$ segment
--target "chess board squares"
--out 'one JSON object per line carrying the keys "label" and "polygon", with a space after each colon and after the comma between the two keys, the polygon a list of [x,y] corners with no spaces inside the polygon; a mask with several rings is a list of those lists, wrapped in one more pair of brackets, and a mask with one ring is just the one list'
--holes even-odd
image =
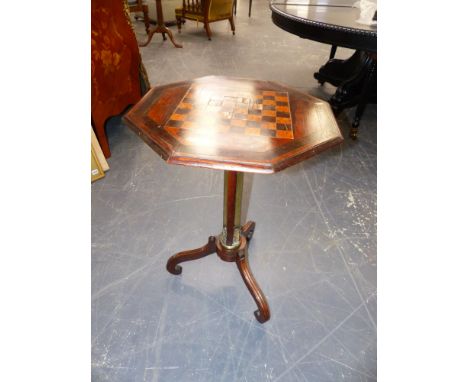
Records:
{"label": "chess board squares", "polygon": [[276,124],[278,125],[282,125],[282,124],[291,126],[291,119],[289,118],[276,117]]}
{"label": "chess board squares", "polygon": [[240,104],[249,105],[251,103],[251,99],[248,97],[237,97],[236,101],[238,103],[236,104]]}
{"label": "chess board squares", "polygon": [[278,94],[274,91],[264,91],[262,92],[263,100],[264,100],[263,102],[264,104],[265,100],[275,100],[275,95]]}
{"label": "chess board squares", "polygon": [[277,117],[286,118],[290,118],[290,113],[288,112],[278,111],[277,109],[276,114]]}
{"label": "chess board squares", "polygon": [[276,138],[285,139],[292,139],[294,138],[293,134],[291,130],[276,130],[276,134],[275,136]]}
{"label": "chess board squares", "polygon": [[287,93],[277,93],[275,96],[275,101],[280,102],[288,103],[288,98]]}
{"label": "chess board squares", "polygon": [[239,134],[244,135],[246,131],[246,130],[245,126],[236,126],[231,125],[230,129],[228,131],[231,133]]}
{"label": "chess board squares", "polygon": [[251,122],[250,125],[254,125],[256,123],[260,123],[262,120],[262,116],[260,115],[253,115],[249,114],[247,117],[248,124],[250,122]]}
{"label": "chess board squares", "polygon": [[234,113],[232,119],[235,120],[247,120],[248,118],[248,114],[244,113]]}
{"label": "chess board squares", "polygon": [[262,119],[264,119],[263,117],[276,117],[276,111],[274,110],[262,110],[261,116],[262,115]]}
{"label": "chess board squares", "polygon": [[247,127],[256,128],[261,126],[260,120],[256,121],[252,120],[248,120],[247,119],[246,124]]}
{"label": "chess board squares", "polygon": [[248,105],[236,105],[236,108],[234,110],[235,113],[239,113],[248,114]]}
{"label": "chess board squares", "polygon": [[247,127],[245,130],[245,135],[252,136],[259,136],[260,134],[261,129],[258,127]]}
{"label": "chess board squares", "polygon": [[236,119],[232,119],[231,122],[231,126],[235,126],[244,127],[247,125],[247,121],[245,120]]}
{"label": "chess board squares", "polygon": [[251,115],[256,115],[261,116],[262,112],[262,109],[249,109],[248,112],[249,117]]}
{"label": "chess board squares", "polygon": [[265,129],[257,127],[249,127],[251,128],[247,128],[244,130],[244,134],[250,136],[266,136],[275,137],[276,135],[275,131],[273,130]]}
{"label": "chess board squares", "polygon": [[246,96],[237,94],[220,97],[205,97],[203,102],[194,100],[190,92],[185,96],[172,115],[166,126],[169,132],[175,129],[190,129],[200,133],[207,129],[217,133],[233,133],[254,136],[267,136],[275,138],[293,139],[292,125],[287,92],[263,91],[257,94]]}
{"label": "chess board squares", "polygon": [[262,121],[261,123],[260,121],[260,126],[262,129],[269,130],[276,130],[276,124],[273,120],[273,122],[267,121]]}
{"label": "chess board squares", "polygon": [[265,109],[267,105],[269,106],[273,106],[273,108],[276,104],[275,99],[274,101],[274,97],[271,99],[266,99],[266,97],[263,101],[263,109]]}
{"label": "chess board squares", "polygon": [[260,134],[264,136],[275,137],[276,137],[276,132],[275,130],[267,129],[261,129]]}
{"label": "chess board squares", "polygon": [[273,114],[273,116],[266,115],[262,115],[261,120],[263,122],[271,122],[276,124],[276,118]]}

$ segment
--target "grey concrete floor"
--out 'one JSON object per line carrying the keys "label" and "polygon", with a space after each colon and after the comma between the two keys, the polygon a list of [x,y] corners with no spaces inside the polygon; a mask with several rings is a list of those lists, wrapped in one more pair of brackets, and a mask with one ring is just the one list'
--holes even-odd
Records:
{"label": "grey concrete floor", "polygon": [[[221,261],[216,255],[184,264],[182,276],[173,276],[164,269],[167,258],[174,253],[203,245],[209,235],[219,233],[222,222],[222,171],[167,165],[116,117],[107,124],[111,150],[110,169],[105,178],[92,185],[92,381],[376,381],[376,106],[370,105],[362,120],[359,139],[354,142],[347,138],[342,146],[276,174],[247,176],[250,192],[246,217],[258,223],[249,251],[251,268],[269,301],[272,317],[266,324],[259,324],[252,315],[256,307],[234,264]],[[253,0],[252,18],[247,17],[247,0],[240,0],[236,20],[236,36],[231,36],[228,21],[213,24],[213,41],[207,41],[201,25],[188,21],[176,38],[185,48],[177,49],[158,35],[141,52],[152,86],[207,75],[227,75],[280,81],[326,100],[334,90],[332,86],[319,87],[312,75],[327,59],[330,47],[288,34],[272,24],[267,1]],[[347,137],[353,109],[339,116],[339,125]],[[144,40],[144,27],[136,23],[137,38]],[[338,49],[338,56],[349,57],[350,51]]]}

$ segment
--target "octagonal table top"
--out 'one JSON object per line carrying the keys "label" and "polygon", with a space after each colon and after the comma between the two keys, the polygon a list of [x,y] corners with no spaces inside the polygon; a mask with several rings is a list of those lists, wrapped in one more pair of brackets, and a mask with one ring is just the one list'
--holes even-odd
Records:
{"label": "octagonal table top", "polygon": [[284,85],[273,82],[214,76],[210,76],[152,88],[124,117],[124,121],[154,150],[168,163],[225,170],[262,173],[273,173],[300,162],[342,142],[343,138],[332,111],[328,103]]}

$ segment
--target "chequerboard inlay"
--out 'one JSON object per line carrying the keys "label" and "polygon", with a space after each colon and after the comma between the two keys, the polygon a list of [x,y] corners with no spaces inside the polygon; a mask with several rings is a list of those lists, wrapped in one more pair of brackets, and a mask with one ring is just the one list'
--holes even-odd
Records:
{"label": "chequerboard inlay", "polygon": [[190,129],[193,133],[210,135],[219,133],[238,134],[249,136],[264,136],[272,138],[289,139],[294,139],[288,93],[286,92],[257,90],[253,92],[237,91],[228,88],[192,87],[187,92],[174,111],[165,125],[165,130],[174,135],[178,135],[179,129]]}

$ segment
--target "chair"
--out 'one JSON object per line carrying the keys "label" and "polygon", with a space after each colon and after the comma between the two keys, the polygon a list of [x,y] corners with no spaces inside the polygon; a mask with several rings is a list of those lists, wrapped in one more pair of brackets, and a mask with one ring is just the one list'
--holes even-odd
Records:
{"label": "chair", "polygon": [[211,40],[212,33],[209,24],[213,22],[224,20],[229,20],[233,36],[235,33],[235,28],[233,16],[233,0],[183,0],[182,8],[176,8],[175,12],[179,34],[181,30],[181,25],[186,19],[204,23],[203,24],[209,40]]}
{"label": "chair", "polygon": [[145,26],[146,33],[149,34],[150,21],[149,16],[148,5],[141,0],[128,0],[128,5],[130,13],[141,12],[143,13],[143,18]]}

